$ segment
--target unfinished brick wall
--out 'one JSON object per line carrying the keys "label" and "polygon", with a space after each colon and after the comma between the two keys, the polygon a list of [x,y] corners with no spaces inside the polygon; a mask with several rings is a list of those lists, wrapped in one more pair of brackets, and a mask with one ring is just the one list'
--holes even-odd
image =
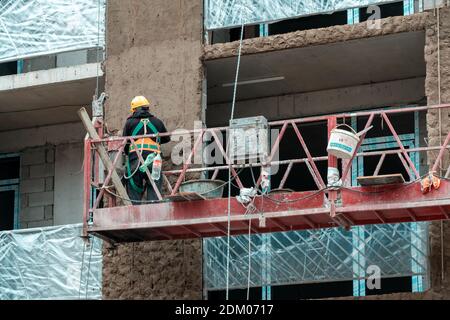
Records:
{"label": "unfinished brick wall", "polygon": [[55,169],[54,165],[55,159],[55,147],[50,145],[36,148],[26,149],[21,153],[21,166],[20,189],[21,198],[20,213],[20,228],[29,228],[51,226],[53,225],[54,186],[54,181]]}
{"label": "unfinished brick wall", "polygon": [[[200,119],[201,111],[201,87],[203,71],[200,59],[202,52],[202,1],[126,0],[109,0],[107,11],[107,59],[105,65],[107,102],[105,111],[107,127],[112,132],[120,131],[129,112],[130,101],[136,95],[143,95],[151,100],[152,105],[151,112],[162,119],[169,131],[180,128],[193,129],[194,121]],[[105,299],[200,299],[202,295],[201,240],[151,242],[120,245],[115,252],[105,252],[103,266],[103,295]],[[169,165],[170,146],[163,145],[164,169]]]}

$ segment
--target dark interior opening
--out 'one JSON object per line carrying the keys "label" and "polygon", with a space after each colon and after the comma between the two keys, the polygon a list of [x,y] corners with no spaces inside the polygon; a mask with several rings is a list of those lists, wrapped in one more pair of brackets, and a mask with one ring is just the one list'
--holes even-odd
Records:
{"label": "dark interior opening", "polygon": [[5,76],[10,75],[17,74],[17,61],[14,61],[10,62],[0,63],[0,76]]}
{"label": "dark interior opening", "polygon": [[[403,16],[404,12],[403,1],[402,1],[391,3],[379,5],[378,6],[380,9],[380,17],[381,19],[389,17],[398,16]],[[367,12],[368,7],[364,7],[359,9],[359,16],[360,22],[363,22],[368,20],[368,19],[375,13],[371,11]]]}
{"label": "dark interior opening", "polygon": [[18,179],[20,176],[20,158],[18,157],[8,157],[6,158],[0,158],[0,180]]}
{"label": "dark interior opening", "polygon": [[269,35],[273,35],[287,33],[297,31],[315,29],[329,27],[337,25],[343,25],[347,24],[347,11],[340,11],[330,14],[325,14],[313,15],[299,18],[280,21],[269,25]]}
{"label": "dark interior opening", "polygon": [[[415,133],[415,124],[414,113],[404,113],[398,114],[387,115],[393,127],[399,136],[404,135],[410,135]],[[410,180],[409,174],[405,168],[398,154],[387,154],[378,174],[380,175],[395,174],[401,173],[406,182]],[[390,130],[388,124],[378,116],[374,118],[372,123],[373,127],[366,135],[366,139],[373,138],[388,137],[392,137],[392,133]],[[373,175],[381,157],[381,155],[372,156],[364,157],[364,176],[371,176]],[[376,151],[395,150],[399,149],[397,142],[393,140],[390,140],[394,147],[385,147],[381,148],[377,146]],[[368,119],[368,117],[361,117],[357,122],[358,131],[363,130]],[[402,142],[406,150],[408,147],[406,142]]]}
{"label": "dark interior opening", "polygon": [[[229,299],[232,300],[238,300],[242,301],[247,299],[247,289],[231,289],[233,290],[229,290]],[[222,301],[226,299],[226,291],[224,290],[218,290],[216,291],[208,291],[207,294],[207,300],[216,301]],[[250,288],[249,297],[249,299],[254,301],[261,300],[262,295],[262,291],[261,287],[257,287],[255,288]]]}
{"label": "dark interior opening", "polygon": [[0,191],[0,231],[10,230],[14,229],[14,211],[15,195],[15,191],[11,190],[6,191]]}
{"label": "dark interior opening", "polygon": [[[235,28],[215,30],[211,31],[211,38],[210,40],[211,44],[223,43],[236,41],[240,41],[241,31],[241,27],[235,27]],[[249,26],[245,26],[244,29],[243,39],[249,39],[261,36],[260,31],[259,25],[251,25]]]}
{"label": "dark interior opening", "polygon": [[[303,284],[271,286],[271,300],[291,300],[314,299],[321,299],[341,297],[349,297],[353,296],[353,281],[341,281],[337,282],[327,282]],[[397,278],[382,278],[380,281],[380,289],[369,289],[366,282],[366,296],[370,296],[395,293],[404,292],[411,292],[412,284],[412,277],[399,277]],[[229,300],[246,300],[247,296],[247,289],[234,289],[229,291]],[[218,291],[208,291],[207,295],[207,299],[213,301],[220,301],[226,299],[226,290],[220,290]],[[249,296],[250,300],[261,300],[262,295],[262,291],[261,287],[250,288]]]}
{"label": "dark interior opening", "polygon": [[[316,123],[306,124],[299,124],[298,127],[312,157],[326,156],[327,138],[327,125],[325,121],[321,121]],[[313,177],[304,163],[300,163],[294,165],[283,187],[295,191],[302,191],[317,190],[318,188],[315,183]],[[292,127],[288,127],[285,132],[280,144],[278,156],[278,160],[302,159],[307,157],[305,152],[299,142],[297,135]],[[260,175],[260,167],[254,167],[237,170],[240,179],[245,187],[249,187],[254,186]],[[287,164],[272,168],[278,171],[272,171],[271,182],[271,189],[277,189],[281,182],[288,166]],[[323,180],[326,181],[327,169],[327,161],[315,162],[319,172]],[[217,176],[218,180],[228,181],[228,170],[221,170]],[[231,196],[235,196],[239,194],[239,189],[236,183],[232,182]],[[225,186],[224,195],[228,195],[228,186]],[[281,130],[281,126],[275,129]],[[274,141],[270,142],[273,146]],[[277,157],[273,158],[276,162]],[[226,140],[223,145],[226,145]]]}
{"label": "dark interior opening", "polygon": [[[271,287],[272,300],[322,299],[340,297],[353,297],[353,281],[340,281],[338,282],[327,282],[307,284],[285,285]],[[310,124],[299,124],[298,127],[310,152],[313,157],[325,156],[328,137],[326,120]],[[284,187],[297,191],[316,190],[317,188],[311,175],[305,164],[295,164]],[[412,291],[412,277],[400,277],[398,278],[382,278],[380,289],[369,289],[366,284],[366,296]],[[279,160],[283,160],[299,158],[306,158],[306,154],[298,142],[297,136],[293,128],[288,128],[280,145]],[[399,135],[415,133],[414,113],[404,113],[388,116],[394,128]],[[379,174],[401,173],[406,181],[410,180],[409,176],[397,155],[393,155],[386,158]],[[377,115],[373,122],[373,128],[367,133],[367,138],[375,138],[393,136],[387,124]],[[245,187],[253,186],[253,180],[258,178],[260,168],[253,168],[253,179],[250,168],[238,173]],[[378,163],[380,156],[364,157],[364,175],[372,175]],[[278,173],[271,177],[272,189],[277,188],[288,165],[280,166]],[[234,300],[246,300],[246,289],[235,289],[229,291],[229,299]],[[225,299],[225,290],[219,291],[209,291],[207,296],[208,300],[216,301]],[[326,183],[327,161],[315,162],[323,179]],[[250,300],[261,300],[262,292],[260,287],[250,289]],[[357,120],[357,131],[363,130],[368,118],[363,116]],[[228,171],[224,170],[219,174],[218,179],[226,181],[228,177]],[[232,188],[232,196],[238,195],[239,190],[235,184]],[[345,123],[350,124],[349,118]],[[392,149],[398,149],[397,145]],[[224,195],[229,191],[225,190]],[[338,168],[342,168],[341,163]]]}
{"label": "dark interior opening", "polygon": [[366,283],[366,295],[369,296],[385,294],[397,293],[402,292],[412,292],[412,277],[399,277],[397,278],[382,278],[380,281],[380,289],[369,289]]}
{"label": "dark interior opening", "polygon": [[352,296],[353,292],[353,285],[352,281],[342,281],[338,282],[329,282],[305,284],[296,285],[274,286],[271,288],[272,296],[272,300],[287,300],[310,299],[318,299],[338,297]]}
{"label": "dark interior opening", "polygon": [[[338,282],[325,282],[321,283],[299,284],[291,285],[271,286],[271,300],[288,300],[311,299],[318,299],[338,297],[352,296],[353,292],[353,285],[352,281],[342,281]],[[229,298],[232,300],[246,300],[246,289],[229,290]],[[214,301],[220,300],[224,300],[226,292],[224,289],[220,291],[209,291],[207,298]],[[250,289],[250,300],[261,300],[262,292],[261,287],[259,287]]]}

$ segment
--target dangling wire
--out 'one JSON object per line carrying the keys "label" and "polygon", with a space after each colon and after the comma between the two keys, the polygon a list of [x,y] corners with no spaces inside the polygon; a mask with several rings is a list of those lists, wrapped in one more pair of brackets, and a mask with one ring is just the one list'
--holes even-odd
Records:
{"label": "dangling wire", "polygon": [[91,264],[91,260],[94,243],[94,241],[95,237],[92,237],[92,241],[90,241],[90,247],[91,245],[90,252],[88,262],[87,276],[86,279],[85,297],[86,301],[88,299],[88,295],[89,281],[89,277]]}
{"label": "dangling wire", "polygon": [[96,84],[95,99],[99,99],[99,83],[100,63],[100,59],[99,54],[100,50],[100,20],[101,6],[100,4],[101,0],[98,0],[97,4],[98,8],[97,13],[97,46],[96,50],[97,52],[96,57],[97,67]]}
{"label": "dangling wire", "polygon": [[[442,102],[441,95],[441,70],[440,65],[441,67],[440,54],[440,10],[437,6],[437,53],[438,83],[438,103],[440,106]],[[444,250],[444,223],[442,220],[440,223],[441,235],[440,239],[441,245],[441,279],[443,284],[445,277],[445,273]],[[442,110],[440,107],[438,111],[439,125],[439,138],[441,147],[443,143],[442,138]],[[442,171],[442,159],[439,165]],[[439,171],[439,175],[443,174]]]}
{"label": "dangling wire", "polygon": [[[232,164],[230,159],[228,174],[228,204],[227,239],[227,254],[226,277],[226,300],[229,300],[229,278],[230,256],[230,241],[231,233],[230,235],[231,223],[231,168]],[[237,86],[238,79],[239,75],[242,45],[244,32],[244,23],[242,17],[242,12],[241,15],[241,22],[242,20],[240,38],[237,63],[235,79],[233,92],[233,96],[231,114],[230,120],[234,119],[234,113],[236,100]]]}

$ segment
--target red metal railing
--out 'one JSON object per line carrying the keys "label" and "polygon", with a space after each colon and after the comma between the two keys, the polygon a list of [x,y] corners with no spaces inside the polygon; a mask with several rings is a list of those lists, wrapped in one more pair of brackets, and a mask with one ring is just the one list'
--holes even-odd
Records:
{"label": "red metal railing", "polygon": [[[359,148],[365,139],[366,133],[362,134],[355,153],[350,160],[342,161],[341,173],[343,185],[345,185],[351,171],[354,158],[363,157],[381,156],[374,171],[374,176],[378,175],[387,155],[396,154],[407,172],[412,172],[414,180],[420,179],[419,171],[409,155],[414,152],[426,152],[439,151],[431,171],[436,171],[444,156],[445,152],[449,152],[450,132],[448,133],[444,143],[439,146],[416,147],[406,149],[401,140],[391,120],[391,115],[423,111],[424,112],[449,108],[450,104],[442,105],[369,111],[312,117],[288,120],[274,121],[269,123],[271,128],[281,128],[272,146],[267,161],[249,164],[240,164],[232,163],[224,146],[218,136],[227,133],[228,127],[208,128],[190,130],[189,134],[195,136],[193,145],[181,169],[167,170],[162,172],[162,177],[170,195],[176,195],[187,173],[212,172],[211,179],[215,179],[221,170],[230,170],[232,176],[239,188],[245,187],[236,170],[243,168],[252,168],[279,165],[288,165],[277,188],[283,188],[294,166],[301,163],[305,164],[318,190],[326,190],[327,196],[326,202],[330,207],[330,212],[332,219],[335,215],[335,208],[339,190],[329,189],[319,171],[317,164],[326,161],[329,167],[338,167],[338,160],[332,155],[313,157],[307,144],[314,143],[304,139],[300,125],[307,123],[327,122],[328,136],[336,124],[352,117],[361,118],[367,118],[364,128],[368,129],[376,118],[380,118],[386,123],[390,133],[397,144],[397,149],[380,151],[358,152]],[[118,205],[117,196],[110,185],[112,170],[104,172],[96,154],[96,147],[100,144],[104,145],[108,150],[117,152],[112,162],[116,166],[127,143],[134,145],[137,151],[140,163],[145,162],[135,143],[137,139],[144,137],[157,137],[153,135],[130,137],[109,137],[98,140],[86,139],[84,150],[84,186],[85,190],[84,217],[85,224],[92,216],[94,212],[101,204],[106,204],[102,199],[107,198],[106,206],[112,207]],[[219,151],[224,160],[225,164],[198,167],[194,165],[192,160],[202,151],[201,145],[207,132],[213,137]],[[305,158],[282,160],[273,160],[283,142],[288,128],[293,128],[299,144],[291,146],[300,148],[306,156]],[[162,136],[169,136],[182,135],[179,132],[159,134]],[[260,173],[256,186],[261,184],[262,178]],[[164,198],[158,191],[157,195],[160,200]],[[91,192],[92,188],[97,190],[96,194]],[[171,183],[169,177],[175,177]],[[149,180],[153,185],[153,181],[149,176]]]}

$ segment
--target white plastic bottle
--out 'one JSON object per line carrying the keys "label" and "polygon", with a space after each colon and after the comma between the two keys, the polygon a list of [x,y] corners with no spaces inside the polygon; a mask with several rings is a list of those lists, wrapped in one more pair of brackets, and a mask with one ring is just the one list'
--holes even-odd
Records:
{"label": "white plastic bottle", "polygon": [[153,160],[152,172],[151,176],[153,180],[159,180],[161,175],[162,163],[162,159],[160,154],[158,153],[154,159]]}

